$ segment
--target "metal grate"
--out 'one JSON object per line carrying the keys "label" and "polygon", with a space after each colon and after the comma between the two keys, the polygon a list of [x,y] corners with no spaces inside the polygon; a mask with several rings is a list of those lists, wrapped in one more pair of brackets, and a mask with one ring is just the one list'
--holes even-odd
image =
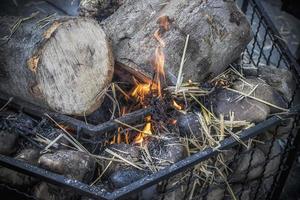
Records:
{"label": "metal grate", "polygon": [[[201,162],[217,156],[219,152],[209,148],[193,155],[158,172],[144,178],[125,187],[112,192],[108,192],[100,188],[91,187],[87,185],[50,172],[4,156],[0,156],[0,164],[2,165],[45,180],[55,184],[71,188],[75,190],[84,196],[90,196],[97,199],[129,199],[138,198],[143,195],[144,200],[146,196],[153,191],[153,186],[159,185],[159,190],[156,199],[165,200],[176,199],[215,199],[210,196],[213,189],[218,188],[221,194],[220,199],[231,199],[232,195],[226,182],[222,181],[212,184],[207,183],[200,186],[196,183],[199,177],[195,166]],[[244,131],[241,135],[241,140],[247,140],[254,137],[264,137],[264,142],[267,144],[265,149],[266,157],[264,161],[257,164],[255,161],[255,150],[259,144],[253,143],[252,148],[245,151],[234,138],[226,138],[221,144],[220,150],[234,148],[237,152],[228,163],[229,167],[234,166],[243,154],[250,154],[250,158],[246,167],[241,186],[235,193],[236,199],[244,199],[248,197],[251,199],[278,199],[280,195],[295,156],[295,150],[300,140],[299,127],[299,116],[296,115],[286,120],[274,116],[250,129]],[[299,75],[300,69],[298,65],[277,32],[274,25],[264,10],[259,0],[241,0],[237,2],[250,21],[253,30],[254,36],[253,40],[246,49],[242,57],[242,66],[252,65],[257,67],[260,66],[271,65],[292,71],[295,76],[297,87],[289,106],[291,108],[298,104],[296,99],[299,89]],[[75,119],[62,115],[52,113],[52,117],[68,123],[76,128],[79,138],[80,132],[89,133],[100,132],[114,126],[113,122],[109,122],[96,126],[87,126]],[[262,170],[258,179],[250,181],[249,177],[252,171],[258,167]],[[272,173],[266,174],[267,169],[274,161],[279,162],[278,166]],[[278,135],[278,130],[286,126],[288,124],[291,126],[289,131],[283,135]],[[273,151],[275,147],[279,142],[282,150],[276,154]],[[36,115],[44,112],[28,109],[27,112]],[[260,135],[270,130],[273,134],[267,138]],[[230,174],[227,181],[230,186],[235,183]],[[142,111],[138,111],[142,117],[152,110],[146,110]],[[251,187],[246,186],[252,182]]]}

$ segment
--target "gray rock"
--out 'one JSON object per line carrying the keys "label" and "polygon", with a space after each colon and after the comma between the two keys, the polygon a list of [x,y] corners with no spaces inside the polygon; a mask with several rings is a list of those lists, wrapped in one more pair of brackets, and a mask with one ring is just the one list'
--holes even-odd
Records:
{"label": "gray rock", "polygon": [[[248,78],[244,81],[248,82],[238,81],[234,82],[233,87],[235,89],[246,94],[249,94],[256,85],[258,85],[254,92],[250,95],[252,96],[270,103],[283,108],[287,108],[287,104],[282,96],[274,89],[264,81],[262,79],[254,78]],[[273,107],[270,107],[271,114],[272,113],[279,112],[282,111],[278,109]],[[251,86],[250,87],[247,83],[251,84]]]}
{"label": "gray rock", "polygon": [[188,114],[183,114],[178,117],[177,120],[177,125],[179,129],[180,136],[183,137],[192,138],[196,138],[198,139],[202,137],[202,129],[197,115],[193,113],[186,113]]}
{"label": "gray rock", "polygon": [[[134,163],[140,159],[140,149],[136,146],[128,144],[122,143],[120,144],[114,144],[109,146],[108,148],[112,151],[128,161]],[[108,177],[113,173],[117,171],[122,170],[124,167],[125,163],[121,162],[113,162],[115,161],[110,162],[109,160],[102,160],[104,161],[100,163],[101,167],[102,170],[106,169],[104,176],[104,177]],[[112,158],[113,156],[104,151],[101,155],[101,156],[109,158]]]}
{"label": "gray rock", "polygon": [[146,142],[146,144],[149,150],[150,155],[154,158],[154,162],[158,165],[163,166],[167,166],[171,164],[175,163],[183,159],[187,156],[187,153],[185,147],[180,141],[180,140],[172,135],[167,136],[167,134],[165,137],[161,138],[158,139],[153,137],[148,139]]}
{"label": "gray rock", "polygon": [[[30,176],[28,176],[10,169],[3,167],[1,167],[0,170],[0,181],[6,183],[10,185],[17,186],[28,186],[34,184],[36,181],[36,179]],[[33,165],[37,165],[37,161],[39,156],[39,151],[35,149],[25,149],[21,151],[15,158],[31,164]]]}
{"label": "gray rock", "polygon": [[233,92],[225,90],[222,90],[218,92],[214,100],[213,101],[214,109],[214,113],[219,117],[222,113],[227,121],[230,117],[230,112],[234,112],[234,120],[238,121],[242,121],[255,122],[257,123],[265,120],[269,114],[270,112],[270,108],[266,105],[264,104],[248,98],[244,98],[240,101],[236,101],[236,100],[239,96],[239,95]]}
{"label": "gray rock", "polygon": [[60,188],[62,187],[55,186],[51,184],[43,182],[41,182],[34,187],[34,197],[35,197],[40,200],[65,200],[76,199],[76,193],[70,189]]}
{"label": "gray rock", "polygon": [[258,144],[258,148],[263,151],[265,155],[268,159],[263,161],[268,161],[266,164],[264,172],[264,177],[267,177],[271,175],[275,175],[277,171],[279,168],[280,163],[283,149],[282,148],[280,144],[280,142],[277,138],[272,144],[272,141],[269,141],[264,144]]}
{"label": "gray rock", "polygon": [[258,69],[259,76],[264,80],[271,86],[281,93],[289,103],[292,99],[293,94],[296,88],[295,79],[294,81],[293,75],[290,70],[279,68],[277,68],[273,66],[260,66]]}
{"label": "gray rock", "polygon": [[0,133],[0,154],[9,155],[13,153],[17,150],[17,146],[18,134],[11,132],[7,130],[1,130]]}
{"label": "gray rock", "polygon": [[252,64],[243,64],[242,71],[244,76],[248,77],[250,76],[257,77],[258,73],[258,68]]}
{"label": "gray rock", "polygon": [[251,192],[251,188],[249,184],[244,185],[240,184],[235,184],[237,185],[232,185],[232,187],[231,187],[236,198],[238,199],[245,200],[249,200],[253,199]]}
{"label": "gray rock", "polygon": [[[294,126],[295,120],[295,118],[285,118],[284,123],[280,123],[282,124],[278,127],[277,131],[277,135],[279,136],[286,135],[290,134],[290,133],[292,130]],[[274,132],[276,130],[275,128]]]}
{"label": "gray rock", "polygon": [[19,153],[17,154],[15,158],[19,160],[22,160],[28,163],[33,165],[37,165],[39,157],[40,157],[40,152],[39,150],[30,148],[31,149],[24,149]]}
{"label": "gray rock", "polygon": [[60,150],[52,154],[48,153],[49,154],[45,154],[40,157],[38,162],[41,167],[49,170],[59,174],[62,174],[69,178],[76,179],[80,181],[87,182],[91,181],[93,177],[96,165],[95,159],[92,158],[92,157],[85,153],[77,151],[69,150]]}
{"label": "gray rock", "polygon": [[148,172],[140,170],[137,169],[132,167],[128,167],[128,168],[121,169],[111,174],[109,178],[110,185],[111,185],[113,189],[116,189],[121,188],[130,184],[141,179],[149,174]]}
{"label": "gray rock", "polygon": [[[257,178],[262,175],[263,171],[263,167],[262,163],[264,162],[266,158],[264,153],[259,149],[257,147],[246,152],[243,152],[238,159],[237,162],[233,168],[233,173],[230,180],[233,182],[242,182],[246,179],[249,181]],[[250,165],[250,171],[247,173],[249,165]]]}
{"label": "gray rock", "polygon": [[225,190],[221,188],[212,188],[214,189],[210,189],[210,191],[207,195],[206,200],[223,200],[224,198]]}

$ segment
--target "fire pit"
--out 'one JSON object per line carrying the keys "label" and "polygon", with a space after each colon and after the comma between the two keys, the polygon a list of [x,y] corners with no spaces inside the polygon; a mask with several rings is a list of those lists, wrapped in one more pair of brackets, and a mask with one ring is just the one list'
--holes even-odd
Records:
{"label": "fire pit", "polygon": [[[147,28],[155,27],[152,33],[137,32],[133,37],[125,36],[120,39],[118,34],[112,31],[110,37],[117,41],[122,53],[117,53],[115,70],[112,83],[107,85],[96,104],[102,103],[101,107],[91,113],[92,105],[88,105],[89,113],[76,112],[68,106],[58,108],[69,116],[51,111],[44,104],[45,99],[38,106],[30,101],[38,96],[30,96],[29,103],[18,97],[11,98],[11,94],[1,94],[2,103],[1,112],[1,136],[6,142],[2,144],[0,159],[0,180],[8,185],[7,190],[13,189],[29,198],[46,199],[196,199],[267,199],[279,194],[283,186],[279,184],[279,180],[284,182],[285,173],[283,169],[292,157],[292,148],[297,142],[297,125],[299,117],[299,110],[296,97],[298,93],[299,67],[288,53],[283,52],[284,44],[274,36],[276,32],[257,1],[243,1],[242,7],[252,26],[254,37],[240,58],[218,74],[212,69],[215,64],[210,62],[207,56],[208,71],[198,72],[211,76],[200,82],[185,79],[187,77],[203,79],[186,68],[194,67],[193,56],[188,51],[194,44],[193,37],[177,35],[171,18],[167,15],[159,16],[154,26],[151,22],[144,23]],[[174,80],[174,68],[170,67],[170,55],[175,49],[171,49],[170,38],[177,39],[184,43],[179,66]],[[152,55],[146,66],[140,63],[145,57],[149,57],[148,53],[141,53],[140,58],[136,58],[138,48],[135,43],[139,38]],[[219,35],[211,37],[225,37],[226,31],[217,27],[215,19],[207,16],[207,21]],[[109,31],[116,26],[112,16],[102,23]],[[238,26],[242,23],[240,13],[232,13],[231,22]],[[128,46],[123,44],[121,40],[128,40]],[[271,45],[271,49],[265,49],[267,43]],[[170,14],[172,9],[165,7]]]}

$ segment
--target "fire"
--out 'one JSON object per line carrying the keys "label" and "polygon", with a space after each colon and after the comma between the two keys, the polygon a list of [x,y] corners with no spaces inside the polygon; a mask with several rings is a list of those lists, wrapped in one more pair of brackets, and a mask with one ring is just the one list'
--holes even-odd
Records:
{"label": "fire", "polygon": [[150,93],[151,89],[151,84],[145,83],[137,83],[135,87],[131,93],[131,96],[135,98],[138,101],[142,103],[143,102],[144,102],[146,96]]}
{"label": "fire", "polygon": [[175,109],[179,110],[183,110],[182,106],[178,104],[174,99],[172,103],[172,104]]}
{"label": "fire", "polygon": [[[149,97],[151,93],[152,94],[160,98],[162,97],[162,89],[166,79],[164,70],[165,64],[165,56],[163,50],[166,46],[165,42],[162,38],[162,34],[170,29],[170,20],[168,16],[163,16],[158,19],[157,23],[159,24],[159,28],[155,31],[153,36],[159,44],[156,48],[154,54],[154,58],[152,61],[152,67],[154,68],[155,74],[153,80],[148,83],[141,83],[135,80],[135,86],[129,94],[133,97],[144,106],[148,106],[146,101],[145,103],[145,98]],[[152,131],[151,116],[145,117],[146,123],[143,129],[136,136],[133,141],[136,144],[142,144],[146,136],[152,135]],[[181,111],[182,107],[174,101],[173,106]],[[126,142],[129,142],[129,135],[126,131],[125,138]],[[114,142],[115,141],[119,142],[120,138],[114,138]],[[172,123],[176,124],[176,121]]]}
{"label": "fire", "polygon": [[142,144],[144,140],[145,136],[150,135],[152,135],[152,130],[151,132],[152,127],[151,120],[151,116],[147,116],[146,119],[146,123],[142,131],[139,133],[138,134],[135,138],[134,141],[135,144]]}
{"label": "fire", "polygon": [[158,19],[159,29],[155,31],[154,36],[155,39],[159,42],[160,46],[158,46],[155,50],[155,52],[153,62],[153,66],[155,73],[155,75],[154,82],[150,83],[137,83],[135,87],[131,93],[131,96],[135,97],[137,100],[143,102],[145,98],[145,96],[151,92],[152,91],[157,93],[158,97],[162,97],[162,82],[166,80],[164,68],[165,62],[165,56],[163,52],[163,48],[165,47],[165,43],[161,37],[161,33],[166,31],[169,30],[169,19],[167,16],[163,16]]}
{"label": "fire", "polygon": [[[165,81],[165,73],[164,69],[165,61],[165,56],[163,52],[163,48],[165,47],[165,43],[162,38],[161,35],[162,32],[165,32],[169,30],[170,28],[169,17],[167,16],[162,16],[158,19],[159,29],[155,31],[154,36],[154,38],[159,42],[160,46],[157,47],[155,51],[155,55],[153,65],[154,69],[156,73],[155,80],[157,84],[157,91],[158,97],[161,97],[162,95],[162,81]],[[162,77],[163,79],[160,78]]]}
{"label": "fire", "polygon": [[165,78],[165,74],[164,70],[165,58],[164,54],[161,48],[159,46],[157,49],[156,47],[155,54],[154,66],[156,73],[155,79],[156,81],[157,87],[157,91],[158,97],[161,97],[162,95],[162,82],[161,78],[162,76],[164,82]]}

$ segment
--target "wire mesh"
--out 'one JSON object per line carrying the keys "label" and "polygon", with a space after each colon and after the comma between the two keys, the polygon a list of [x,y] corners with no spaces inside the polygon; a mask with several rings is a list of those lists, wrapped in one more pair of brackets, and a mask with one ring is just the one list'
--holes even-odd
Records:
{"label": "wire mesh", "polygon": [[[213,183],[208,181],[204,181],[205,184],[200,185],[198,180],[202,178],[196,171],[197,166],[159,183],[159,190],[156,199],[164,200],[179,199],[233,199],[230,189],[234,190],[234,194],[235,198],[240,199],[272,199],[277,193],[276,189],[284,187],[280,181],[283,172],[289,168],[286,163],[288,155],[294,150],[294,145],[295,139],[299,125],[297,123],[299,118],[287,120],[288,124],[293,124],[285,134],[279,134],[278,131],[281,127],[287,127],[286,123],[269,131],[268,137],[260,138],[265,144],[260,144],[254,143],[251,148],[246,150],[241,146],[234,149],[236,152],[232,159],[228,160],[228,166],[233,169],[243,155],[250,155],[242,180],[239,181],[239,188],[234,188],[236,182],[229,173],[227,181],[230,186],[226,185],[225,180],[218,180]],[[293,71],[292,64],[282,48],[278,43],[281,38],[273,33],[271,28],[259,9],[259,5],[252,0],[236,1],[240,5],[245,13],[252,27],[254,38],[248,46],[242,56],[242,66],[252,65],[256,67],[262,67],[268,65],[286,69]],[[266,153],[265,160],[256,163],[255,152],[259,145],[264,146]],[[251,179],[251,173],[260,168],[260,174],[258,178],[254,180]],[[279,143],[281,150],[280,152],[274,153],[274,150]],[[137,198],[146,199],[144,190]],[[270,174],[269,169],[275,162],[278,163],[272,171]],[[293,105],[296,94],[295,93],[289,105]],[[212,191],[218,190],[217,196],[212,196]],[[32,196],[26,196],[29,198]],[[18,190],[11,188],[13,190]]]}

